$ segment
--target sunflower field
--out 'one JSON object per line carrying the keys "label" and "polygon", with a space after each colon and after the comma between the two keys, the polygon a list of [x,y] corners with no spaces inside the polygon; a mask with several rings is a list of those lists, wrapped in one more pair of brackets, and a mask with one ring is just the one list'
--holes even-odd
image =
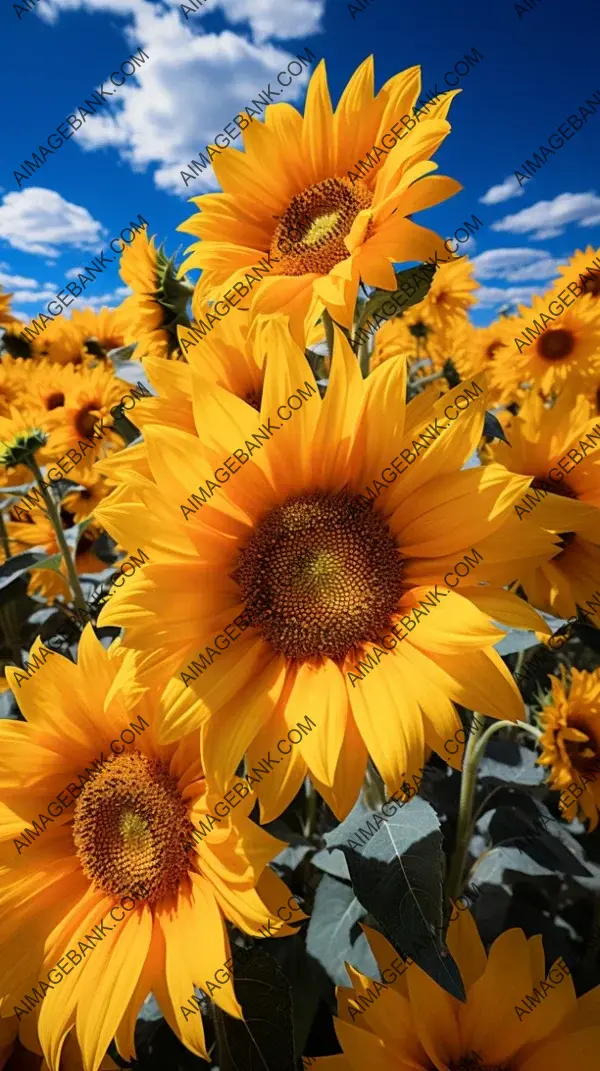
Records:
{"label": "sunflower field", "polygon": [[[481,328],[471,322],[480,289],[468,254],[419,222],[420,213],[457,193],[460,183],[436,172],[435,152],[451,131],[452,91],[418,110],[420,68],[403,70],[376,92],[370,57],[353,74],[334,109],[322,61],[310,77],[303,112],[278,102],[212,162],[221,191],[192,197],[184,255],[170,256],[176,238],[141,227],[120,255],[120,276],[129,292],[117,309],[70,311],[43,325],[18,318],[9,292],[0,294],[0,1067],[95,1071],[108,1068],[249,1071],[592,1071],[600,1061],[600,250],[588,245],[565,260],[548,289]],[[417,114],[367,174],[352,167],[402,117]]]}

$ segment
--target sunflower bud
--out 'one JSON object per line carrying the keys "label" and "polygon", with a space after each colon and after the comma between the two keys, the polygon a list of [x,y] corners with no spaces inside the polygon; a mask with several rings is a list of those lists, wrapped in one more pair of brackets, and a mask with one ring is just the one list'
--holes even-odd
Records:
{"label": "sunflower bud", "polygon": [[0,464],[10,467],[15,467],[23,464],[29,466],[29,462],[36,451],[46,445],[47,436],[40,428],[31,428],[14,436],[11,441],[0,443]]}

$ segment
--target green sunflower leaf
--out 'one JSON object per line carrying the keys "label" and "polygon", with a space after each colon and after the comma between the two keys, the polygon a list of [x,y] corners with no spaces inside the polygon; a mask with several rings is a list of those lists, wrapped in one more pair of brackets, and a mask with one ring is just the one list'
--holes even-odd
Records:
{"label": "green sunflower leaf", "polygon": [[[426,296],[430,288],[436,269],[434,265],[424,263],[415,267],[395,272],[397,286],[395,291],[376,289],[372,292],[362,307],[354,331],[354,338],[371,317],[380,316],[384,320],[396,318],[411,307],[421,302]],[[392,300],[396,306],[401,306],[392,317],[383,314],[382,306]],[[413,292],[409,297],[403,288],[408,283]]]}

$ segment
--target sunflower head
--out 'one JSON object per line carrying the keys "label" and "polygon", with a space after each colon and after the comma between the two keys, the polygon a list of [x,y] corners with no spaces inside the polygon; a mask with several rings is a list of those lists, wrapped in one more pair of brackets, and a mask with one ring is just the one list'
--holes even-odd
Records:
{"label": "sunflower head", "polygon": [[25,430],[16,433],[6,441],[0,442],[0,464],[9,467],[15,467],[21,465],[28,465],[33,455],[47,443],[47,435],[38,427],[30,427]]}
{"label": "sunflower head", "polygon": [[590,822],[590,829],[596,829],[600,807],[600,786],[597,779],[600,756],[600,669],[590,672],[571,669],[569,681],[565,668],[561,666],[561,677],[551,677],[551,694],[543,708],[539,719],[543,734],[540,741],[542,752],[537,762],[549,768],[548,782],[551,788],[561,792],[561,810],[570,821],[580,814]]}
{"label": "sunflower head", "polygon": [[[393,263],[427,259],[433,253],[445,257],[439,236],[413,222],[413,214],[451,196],[460,188],[451,178],[429,176],[435,165],[424,157],[435,152],[450,128],[446,118],[454,93],[446,93],[416,113],[421,84],[419,67],[399,73],[376,95],[372,56],[356,72],[333,110],[323,61],[309,80],[304,117],[281,102],[269,107],[264,125],[256,122],[248,133],[242,132],[245,152],[215,148],[213,166],[224,192],[194,199],[201,211],[179,227],[198,238],[184,267],[202,268],[192,303],[197,321],[221,318],[220,310],[236,290],[249,307],[252,317],[289,313],[291,333],[299,346],[325,307],[337,322],[350,327],[360,282],[394,291],[397,286]],[[269,144],[270,168],[264,169],[264,147]]]}

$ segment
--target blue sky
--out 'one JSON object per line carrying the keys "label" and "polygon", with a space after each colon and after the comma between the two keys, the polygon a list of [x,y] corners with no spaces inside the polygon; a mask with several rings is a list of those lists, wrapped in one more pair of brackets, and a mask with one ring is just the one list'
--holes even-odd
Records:
{"label": "blue sky", "polygon": [[[2,7],[4,82],[13,100],[4,113],[5,149],[0,177],[0,287],[14,291],[16,314],[32,315],[140,212],[170,253],[185,248],[189,239],[175,228],[192,213],[186,198],[211,188],[204,175],[185,189],[179,170],[307,44],[318,58],[325,57],[334,102],[356,66],[371,52],[375,54],[377,87],[406,66],[422,65],[424,90],[442,89],[445,73],[475,48],[483,57],[459,83],[463,91],[451,107],[452,132],[436,156],[441,172],[460,180],[465,190],[444,204],[417,217],[446,237],[475,212],[484,223],[471,250],[482,289],[473,320],[487,324],[508,300],[526,301],[532,292],[543,292],[556,273],[556,264],[587,245],[600,246],[600,109],[573,135],[520,190],[511,176],[600,86],[600,74],[595,76],[600,10],[596,4],[566,6],[558,0],[539,0],[530,12],[507,0],[431,0],[424,5],[375,0],[352,18],[350,5],[340,0],[207,0],[186,19],[175,0],[39,0],[35,8],[19,15],[8,0]],[[104,107],[19,188],[13,174],[61,122],[141,45],[149,58]],[[85,305],[118,304],[125,293],[115,263],[85,291]],[[307,81],[294,80],[284,99],[301,106]]]}

